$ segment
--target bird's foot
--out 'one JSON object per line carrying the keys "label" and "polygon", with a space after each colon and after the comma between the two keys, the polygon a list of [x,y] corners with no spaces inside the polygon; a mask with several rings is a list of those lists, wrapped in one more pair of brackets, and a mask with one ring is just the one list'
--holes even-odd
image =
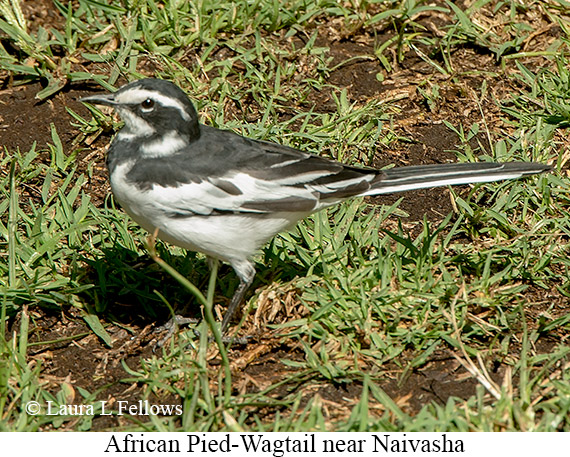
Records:
{"label": "bird's foot", "polygon": [[[166,331],[166,335],[156,343],[154,349],[164,346],[168,340],[172,337],[179,327],[189,324],[195,324],[199,322],[200,319],[184,317],[180,315],[176,315],[163,325],[155,328],[154,332],[158,333]],[[222,338],[222,343],[227,346],[232,345],[247,346],[253,337],[254,336],[249,336],[241,337],[224,335]],[[196,329],[192,329],[198,340],[200,337],[200,332]],[[208,343],[214,343],[215,341],[213,337],[208,337]]]}
{"label": "bird's foot", "polygon": [[153,332],[158,333],[165,331],[167,332],[166,335],[157,342],[154,349],[162,347],[172,336],[178,329],[181,326],[194,323],[198,323],[200,321],[197,319],[184,317],[180,315],[176,315],[173,317],[163,325],[158,327]]}

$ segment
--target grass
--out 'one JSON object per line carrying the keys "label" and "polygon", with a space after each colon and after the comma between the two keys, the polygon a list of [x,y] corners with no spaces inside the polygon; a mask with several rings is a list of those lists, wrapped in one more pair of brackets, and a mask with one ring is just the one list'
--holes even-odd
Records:
{"label": "grass", "polygon": [[[97,429],[98,413],[79,417],[31,415],[24,410],[28,401],[88,404],[117,393],[116,386],[136,386],[137,399],[183,404],[183,416],[134,417],[119,421],[123,430],[369,431],[569,430],[570,388],[567,341],[570,322],[565,304],[570,294],[567,253],[569,188],[563,168],[567,162],[568,86],[568,17],[560,13],[565,3],[537,1],[526,7],[516,2],[477,1],[466,11],[449,2],[349,2],[307,1],[163,2],[148,0],[103,3],[87,0],[69,4],[54,2],[60,20],[55,24],[30,25],[17,1],[1,1],[0,69],[16,85],[42,81],[38,99],[52,99],[58,92],[91,81],[108,89],[148,73],[177,82],[196,102],[204,122],[260,139],[271,139],[346,162],[371,166],[379,153],[409,139],[401,126],[405,97],[351,97],[350,88],[331,85],[331,75],[354,60],[334,63],[323,37],[329,29],[343,39],[368,38],[367,58],[377,63],[377,80],[400,79],[402,64],[415,57],[427,66],[417,92],[432,115],[443,109],[445,92],[473,75],[487,82],[465,95],[483,120],[462,125],[449,121],[447,127],[458,135],[457,160],[536,160],[555,164],[556,172],[528,180],[475,186],[468,192],[452,191],[453,213],[411,226],[397,203],[381,207],[358,199],[312,216],[270,242],[256,259],[258,274],[248,305],[252,315],[239,326],[263,332],[262,340],[242,351],[208,341],[208,328],[213,329],[210,306],[230,296],[238,280],[222,267],[214,290],[204,257],[159,242],[147,251],[147,235],[107,198],[105,205],[96,205],[86,186],[95,170],[78,162],[79,149],[100,140],[115,122],[94,109],[90,118],[69,110],[79,137],[75,147],[67,151],[53,126],[51,146],[24,151],[6,148],[1,155],[0,210],[1,257],[0,430]],[[182,303],[192,302],[191,294],[200,295],[207,323],[199,325],[200,336],[185,330],[157,352],[135,360],[116,355],[124,370],[120,381],[92,388],[66,379],[50,381],[40,347],[55,351],[69,343],[68,337],[38,341],[45,313],[85,323],[89,330],[72,336],[75,342],[99,340],[111,355],[117,326],[136,338],[141,326],[133,325],[116,303],[132,305],[133,313],[159,323]],[[415,409],[409,405],[424,387],[409,388],[423,368],[441,360],[447,361],[441,371],[451,383],[459,370],[476,383],[475,394],[462,398],[440,392],[445,401],[427,400]],[[460,53],[470,48],[500,64],[470,71],[462,66]],[[529,20],[542,17],[544,30],[558,30],[546,47]],[[271,354],[261,375],[249,370],[257,356]],[[508,96],[497,98],[493,83],[509,86]],[[491,105],[500,108],[500,116],[487,111]]]}

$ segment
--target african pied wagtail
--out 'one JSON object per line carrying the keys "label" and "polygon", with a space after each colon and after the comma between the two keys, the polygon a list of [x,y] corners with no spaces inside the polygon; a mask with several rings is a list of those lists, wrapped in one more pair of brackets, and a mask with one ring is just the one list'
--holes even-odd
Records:
{"label": "african pied wagtail", "polygon": [[159,238],[178,246],[203,253],[229,263],[241,280],[222,322],[222,333],[226,329],[233,314],[253,280],[255,271],[251,256],[271,238],[310,214],[354,196],[376,195],[423,188],[517,178],[546,171],[552,167],[538,163],[471,163],[413,166],[380,170],[355,167],[273,143],[249,139],[236,134],[200,124],[196,110],[184,92],[171,82],[155,79],[143,79],[123,86],[113,94],[95,95],[83,98],[84,102],[113,106],[126,124],[111,143],[107,160],[112,191],[116,199],[130,216],[151,234],[157,229]]}

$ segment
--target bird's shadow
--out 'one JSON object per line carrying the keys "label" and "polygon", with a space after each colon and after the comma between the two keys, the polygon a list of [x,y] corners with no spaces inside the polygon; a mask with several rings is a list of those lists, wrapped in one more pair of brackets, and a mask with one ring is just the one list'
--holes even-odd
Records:
{"label": "bird's shadow", "polygon": [[[98,314],[107,314],[112,321],[142,325],[154,323],[160,325],[172,317],[170,307],[175,313],[195,317],[200,317],[200,308],[197,300],[171,276],[163,270],[148,254],[133,250],[119,244],[102,249],[103,255],[89,259],[84,259],[87,265],[84,281],[93,285],[87,292]],[[159,244],[156,249],[161,257],[201,290],[207,285],[208,267],[206,260],[197,257],[193,252],[182,255],[172,255]]]}
{"label": "bird's shadow", "polygon": [[[82,283],[92,285],[86,292],[97,313],[101,315],[108,315],[111,321],[127,324],[147,325],[152,324],[162,325],[172,317],[172,311],[185,317],[201,319],[201,313],[199,301],[175,279],[161,268],[147,253],[133,250],[119,244],[102,249],[103,256],[83,259],[87,267],[83,273]],[[209,266],[205,257],[190,251],[174,253],[158,242],[156,248],[159,256],[206,295],[210,272]],[[274,281],[286,282],[306,273],[306,269],[301,265],[263,252],[257,258],[256,269],[258,273],[246,296],[246,301],[254,294],[256,289]],[[214,302],[226,307],[239,284],[239,280],[231,267],[222,263],[218,272]]]}

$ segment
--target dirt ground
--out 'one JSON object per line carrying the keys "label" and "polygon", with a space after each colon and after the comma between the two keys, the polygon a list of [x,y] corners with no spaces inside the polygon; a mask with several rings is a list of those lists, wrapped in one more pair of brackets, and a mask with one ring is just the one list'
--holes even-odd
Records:
{"label": "dirt ground", "polygon": [[[460,48],[453,56],[457,77],[446,78],[410,51],[402,63],[394,62],[396,70],[383,81],[378,81],[379,62],[372,59],[356,60],[331,72],[330,83],[348,89],[350,101],[365,101],[374,98],[399,100],[400,112],[394,116],[393,131],[402,138],[387,149],[378,148],[373,164],[379,167],[391,163],[406,165],[447,162],[455,159],[454,149],[460,140],[443,123],[444,119],[455,126],[486,122],[494,132],[508,136],[509,126],[504,123],[496,101],[515,88],[516,83],[505,75],[492,55],[479,47]],[[134,369],[138,368],[140,358],[152,357],[152,343],[157,337],[153,331],[155,324],[153,320],[124,322],[133,330],[132,334],[114,324],[107,328],[113,339],[113,348],[109,349],[87,327],[81,318],[70,308],[56,314],[35,308],[32,312],[33,324],[30,341],[39,342],[85,333],[85,337],[75,341],[47,346],[35,346],[30,355],[42,360],[46,379],[59,386],[62,380],[92,392],[104,386],[112,386],[105,390],[106,400],[113,402],[113,398],[134,401],[139,399],[141,386],[119,383],[128,376],[120,360]],[[66,106],[86,117],[89,112],[77,99],[93,92],[93,88],[72,85],[47,101],[39,102],[34,98],[41,86],[37,83],[14,87],[6,77],[0,81],[0,145],[10,150],[28,150],[35,141],[39,149],[44,149],[51,140],[50,125],[55,124],[66,151],[74,150],[79,132],[71,125],[72,119],[66,110]],[[394,365],[382,388],[408,413],[413,413],[432,400],[443,405],[450,396],[467,398],[475,394],[476,382],[448,353],[436,351],[423,366],[410,372],[401,385],[397,382],[402,369]],[[244,368],[235,374],[235,389],[251,389],[251,378],[261,385],[265,385],[291,371],[279,359],[302,357],[300,349],[271,339],[270,333],[255,347],[231,349],[230,354],[235,367],[243,363]],[[401,221],[411,232],[426,214],[430,221],[440,221],[453,209],[446,189],[429,189],[416,192],[373,199],[374,203],[389,204],[404,195],[400,208],[410,215]],[[332,66],[356,55],[374,56],[374,41],[387,38],[381,33],[374,37],[369,31],[360,31],[348,36],[339,36],[333,23],[319,29],[318,46],[327,46],[334,60]],[[102,147],[111,137],[103,135],[91,149],[84,148],[78,160],[95,162],[94,173],[86,188],[96,205],[102,205],[109,191]],[[346,399],[346,407],[359,398],[361,387],[324,385],[316,390],[333,406],[339,397]],[[427,77],[439,85],[441,97],[435,106],[429,106],[418,92],[418,84]],[[480,110],[475,95],[484,80],[480,73],[470,76],[468,70],[487,70],[496,75],[489,85],[490,96],[482,100]],[[40,6],[33,8],[27,3],[33,22],[48,24],[62,20],[51,8],[48,13]],[[114,416],[95,418],[93,428],[100,429],[122,425],[125,419]],[[330,93],[314,93],[314,100],[322,107],[331,106]],[[561,309],[567,306],[559,296],[538,297],[536,301],[559,302]],[[479,135],[470,145],[476,150],[487,143],[485,135]],[[492,376],[500,381],[505,367],[498,366]],[[243,362],[254,353],[255,361]],[[403,354],[401,366],[405,366],[407,354]],[[528,65],[540,66],[539,59]],[[342,407],[339,416],[350,410]],[[548,33],[557,34],[552,28]]]}

